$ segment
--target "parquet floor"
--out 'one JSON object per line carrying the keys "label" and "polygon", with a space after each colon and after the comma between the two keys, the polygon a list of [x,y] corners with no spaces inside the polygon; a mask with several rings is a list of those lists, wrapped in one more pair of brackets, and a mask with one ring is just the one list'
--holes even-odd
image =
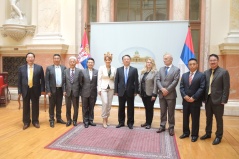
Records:
{"label": "parquet floor", "polygon": [[[71,128],[61,124],[55,124],[55,128],[50,128],[49,123],[48,110],[46,113],[42,105],[40,109],[40,124],[41,128],[37,129],[31,125],[27,130],[22,131],[22,109],[18,110],[18,103],[15,101],[11,101],[6,107],[2,106],[0,108],[0,159],[12,159],[16,158],[21,159],[113,159],[114,157],[93,155],[60,151],[44,149],[44,147],[65,132]],[[176,110],[176,120],[175,133],[181,158],[185,159],[239,159],[239,117],[224,116],[224,136],[220,145],[212,145],[215,135],[212,135],[212,138],[204,141],[199,140],[193,144],[189,138],[183,139],[184,140],[178,138],[182,133],[182,114],[180,110]],[[139,126],[145,121],[144,108],[135,108],[135,126]],[[205,123],[205,111],[201,109],[200,132],[200,136],[204,135]],[[111,116],[109,120],[111,124],[116,125],[117,123],[117,107],[112,107]],[[152,127],[158,128],[159,126],[160,109],[156,109],[154,113],[154,118]],[[95,106],[95,123],[102,123],[101,115],[101,106]],[[82,122],[82,111],[80,106],[79,113],[79,122]],[[62,118],[65,120],[65,106],[63,106]],[[213,133],[215,133],[215,122],[213,125]]]}

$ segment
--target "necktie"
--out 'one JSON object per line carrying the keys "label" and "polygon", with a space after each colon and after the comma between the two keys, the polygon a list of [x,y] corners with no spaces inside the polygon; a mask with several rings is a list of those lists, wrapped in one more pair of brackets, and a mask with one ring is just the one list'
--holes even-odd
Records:
{"label": "necktie", "polygon": [[127,70],[128,72],[128,68],[126,66],[125,70],[124,74],[125,72],[125,77],[124,75],[125,79],[125,86],[127,84],[128,74]]}
{"label": "necktie", "polygon": [[74,70],[72,70],[70,77],[70,82],[73,83],[74,77]]}
{"label": "necktie", "polygon": [[166,67],[165,71],[165,75],[169,74],[168,73],[168,71],[169,67]]}
{"label": "necktie", "polygon": [[214,75],[214,70],[212,70],[210,78],[210,81],[208,95],[212,94],[211,93],[211,85]]}
{"label": "necktie", "polygon": [[29,88],[32,88],[33,84],[33,68],[31,65],[29,68],[29,73],[28,84]]}
{"label": "necktie", "polygon": [[189,76],[189,85],[191,85],[192,81],[193,77],[192,79],[193,75],[193,73],[191,72]]}

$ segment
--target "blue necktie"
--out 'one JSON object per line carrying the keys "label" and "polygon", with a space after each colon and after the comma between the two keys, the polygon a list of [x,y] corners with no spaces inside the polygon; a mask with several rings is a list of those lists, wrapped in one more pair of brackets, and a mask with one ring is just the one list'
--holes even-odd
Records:
{"label": "blue necktie", "polygon": [[165,75],[169,74],[168,73],[168,71],[169,67],[166,67],[165,71]]}
{"label": "blue necktie", "polygon": [[127,70],[128,70],[126,66],[124,73],[125,73],[124,78],[125,76],[125,86],[127,84],[127,80],[128,76]]}

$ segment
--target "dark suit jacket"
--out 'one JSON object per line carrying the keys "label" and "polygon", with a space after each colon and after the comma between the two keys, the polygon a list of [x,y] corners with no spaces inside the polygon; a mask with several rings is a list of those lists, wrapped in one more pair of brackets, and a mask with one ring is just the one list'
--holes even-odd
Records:
{"label": "dark suit jacket", "polygon": [[92,69],[92,80],[90,80],[89,70],[87,69],[83,69],[85,70],[82,70],[81,82],[82,88],[82,92],[81,96],[84,97],[88,97],[92,96],[93,97],[97,97],[97,85],[98,77],[97,79],[98,75],[98,70],[94,69]]}
{"label": "dark suit jacket", "polygon": [[124,73],[124,65],[123,67],[117,68],[115,80],[115,87],[114,92],[119,94],[117,95],[119,96],[123,96],[125,92],[126,90],[126,92],[129,97],[133,97],[135,95],[133,94],[138,94],[138,87],[139,83],[138,78],[138,72],[137,68],[135,68],[131,66],[129,68],[127,84],[127,86],[125,86]]}
{"label": "dark suit jacket", "polygon": [[[55,70],[55,66],[53,65],[49,66],[46,69],[45,79],[46,85],[46,93],[55,93],[56,91],[56,79]],[[62,85],[63,83],[64,71],[66,68],[65,66],[61,65],[60,64],[62,75]]]}
{"label": "dark suit jacket", "polygon": [[[214,77],[211,84],[211,99],[214,105],[215,104],[227,103],[229,97],[230,83],[230,77],[228,71],[222,68],[218,67],[216,70],[215,68]],[[204,72],[204,73],[206,77],[206,85],[205,98],[206,103],[208,98],[208,93],[210,81],[211,71],[213,70],[209,69]]]}
{"label": "dark suit jacket", "polygon": [[165,77],[165,71],[166,67],[161,67],[157,75],[156,76],[156,80],[157,86],[159,90],[159,98],[163,98],[162,92],[161,91],[160,92],[161,88],[166,88],[168,91],[169,92],[167,96],[164,97],[166,99],[176,99],[177,96],[176,89],[175,89],[178,83],[180,75],[180,69],[173,65],[172,66],[169,71],[167,75]]}
{"label": "dark suit jacket", "polygon": [[184,73],[182,76],[180,84],[180,89],[181,95],[183,99],[183,105],[187,105],[189,103],[183,98],[187,95],[192,98],[196,100],[193,102],[193,106],[198,106],[198,107],[202,106],[203,94],[204,96],[205,88],[205,75],[202,73],[198,71],[197,70],[192,81],[191,85],[189,85],[189,78],[190,72]]}
{"label": "dark suit jacket", "polygon": [[[41,92],[45,92],[45,85],[44,72],[42,66],[35,64],[34,63],[33,76],[33,87],[32,87],[35,97],[39,97],[41,94]],[[25,97],[26,97],[28,89],[28,73],[27,69],[28,65],[26,64],[24,65],[19,67],[18,74],[18,94],[22,94],[23,99]]]}
{"label": "dark suit jacket", "polygon": [[71,94],[71,90],[72,92],[74,97],[78,97],[80,96],[81,88],[80,80],[81,78],[81,69],[77,68],[75,68],[75,72],[73,82],[73,84],[71,84],[70,79],[70,68],[64,70],[63,83],[63,92],[66,92],[66,96],[69,97]]}

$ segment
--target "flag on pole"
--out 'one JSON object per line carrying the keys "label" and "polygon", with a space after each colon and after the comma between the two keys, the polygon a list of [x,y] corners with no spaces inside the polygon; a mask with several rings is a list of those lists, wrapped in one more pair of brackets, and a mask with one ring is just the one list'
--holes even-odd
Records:
{"label": "flag on pole", "polygon": [[83,36],[81,45],[80,50],[78,56],[78,68],[84,69],[87,68],[87,61],[90,56],[89,45],[87,36],[86,31],[84,31],[84,35]]}
{"label": "flag on pole", "polygon": [[184,45],[180,58],[179,64],[180,72],[181,77],[182,75],[182,74],[189,71],[188,64],[188,60],[192,58],[195,58],[194,50],[193,45],[191,33],[190,27],[188,27],[188,31]]}

